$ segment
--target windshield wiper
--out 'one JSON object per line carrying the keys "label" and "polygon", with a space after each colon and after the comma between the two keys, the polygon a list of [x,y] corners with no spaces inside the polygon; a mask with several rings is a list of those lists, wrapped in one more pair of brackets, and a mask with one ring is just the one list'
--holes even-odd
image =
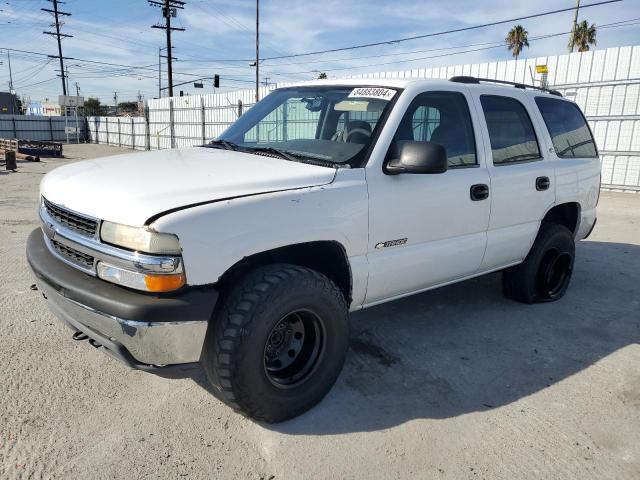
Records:
{"label": "windshield wiper", "polygon": [[279,157],[290,161],[299,162],[301,161],[299,157],[295,156],[287,151],[276,148],[275,147],[267,146],[260,147],[256,146],[250,147],[243,147],[250,151],[270,153],[278,155]]}
{"label": "windshield wiper", "polygon": [[224,140],[214,140],[203,146],[213,148],[218,148],[221,146],[226,149],[229,150],[237,150],[238,146],[237,144]]}

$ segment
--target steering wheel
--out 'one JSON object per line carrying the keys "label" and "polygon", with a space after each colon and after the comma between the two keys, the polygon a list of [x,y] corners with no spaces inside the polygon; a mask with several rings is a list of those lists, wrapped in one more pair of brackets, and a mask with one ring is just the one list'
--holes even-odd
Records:
{"label": "steering wheel", "polygon": [[360,133],[366,135],[367,137],[371,137],[371,133],[372,132],[367,129],[363,128],[354,128],[347,133],[344,140],[345,142],[349,142],[351,136],[357,133]]}

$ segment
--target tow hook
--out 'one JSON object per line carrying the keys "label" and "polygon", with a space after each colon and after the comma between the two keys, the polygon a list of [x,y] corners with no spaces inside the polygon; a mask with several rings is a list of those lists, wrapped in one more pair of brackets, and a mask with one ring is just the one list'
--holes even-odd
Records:
{"label": "tow hook", "polygon": [[88,340],[90,345],[94,347],[95,348],[101,348],[102,344],[99,343],[84,333],[80,331],[77,331],[72,335],[72,339],[76,341],[81,341]]}
{"label": "tow hook", "polygon": [[80,331],[76,331],[72,336],[72,339],[76,341],[83,341],[88,339],[89,338],[87,335]]}

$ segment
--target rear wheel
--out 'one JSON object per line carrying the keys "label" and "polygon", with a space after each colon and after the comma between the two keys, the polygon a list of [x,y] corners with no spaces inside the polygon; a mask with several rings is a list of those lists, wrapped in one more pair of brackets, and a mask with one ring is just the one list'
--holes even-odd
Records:
{"label": "rear wheel", "polygon": [[529,304],[533,303],[554,301],[563,297],[567,289],[572,275],[575,253],[575,242],[570,230],[563,225],[553,224],[543,224],[531,250],[522,264],[504,270],[502,277],[503,290],[506,297]]}
{"label": "rear wheel", "polygon": [[337,286],[325,276],[311,269],[287,264],[276,264],[259,268],[246,275],[223,296],[222,305],[209,327],[204,348],[202,362],[217,397],[236,410],[252,418],[268,422],[278,422],[297,416],[317,404],[332,387],[342,368],[348,347],[348,313],[344,296]]}

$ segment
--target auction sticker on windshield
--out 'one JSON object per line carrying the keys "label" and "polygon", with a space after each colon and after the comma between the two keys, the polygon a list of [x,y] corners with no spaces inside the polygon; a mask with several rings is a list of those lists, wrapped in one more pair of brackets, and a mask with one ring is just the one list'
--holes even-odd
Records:
{"label": "auction sticker on windshield", "polygon": [[370,87],[360,87],[354,89],[349,93],[348,98],[372,98],[379,99],[390,100],[395,96],[396,91],[391,89],[386,88]]}

